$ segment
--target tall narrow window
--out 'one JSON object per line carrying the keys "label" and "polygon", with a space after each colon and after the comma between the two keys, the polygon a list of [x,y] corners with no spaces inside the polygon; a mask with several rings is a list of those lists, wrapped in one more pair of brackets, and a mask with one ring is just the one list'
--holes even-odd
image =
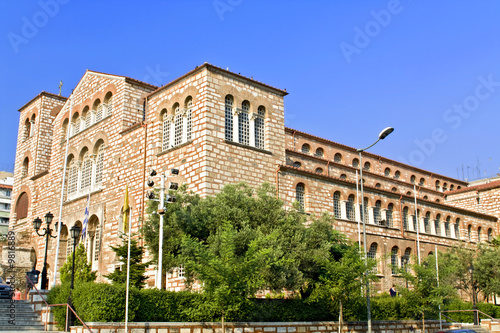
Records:
{"label": "tall narrow window", "polygon": [[402,258],[401,267],[405,269],[410,262],[411,254],[411,248],[406,248],[405,252]]}
{"label": "tall narrow window", "polygon": [[460,239],[460,227],[459,225],[460,219],[457,218],[454,226],[455,230],[455,237],[458,239]]}
{"label": "tall narrow window", "polygon": [[228,94],[225,98],[225,139],[228,140],[232,141],[233,139],[233,116],[232,112],[233,108],[233,97],[229,95]]}
{"label": "tall narrow window", "polygon": [[441,215],[439,214],[437,214],[435,221],[434,219],[435,231],[436,235],[441,235],[440,219]]}
{"label": "tall narrow window", "polygon": [[180,113],[178,113],[179,109],[177,107],[176,111],[175,120],[175,135],[174,146],[176,146],[182,143],[182,139],[183,121],[183,115]]}
{"label": "tall narrow window", "polygon": [[451,218],[449,215],[446,219],[445,224],[445,236],[448,237],[450,236],[450,224]]}
{"label": "tall narrow window", "polygon": [[430,212],[427,212],[424,218],[424,229],[425,233],[430,233]]}
{"label": "tall narrow window", "polygon": [[413,174],[410,178],[410,180],[411,184],[415,184],[416,180],[416,178]]}
{"label": "tall narrow window", "polygon": [[95,180],[95,184],[98,185],[102,184],[103,174],[103,170],[104,150],[104,146],[103,144],[99,147],[96,160],[96,169]]}
{"label": "tall narrow window", "polygon": [[100,252],[100,247],[101,239],[100,241],[101,233],[100,226],[98,220],[94,237],[94,256],[93,260],[96,262],[98,261]]}
{"label": "tall narrow window", "polygon": [[354,201],[355,199],[353,194],[349,195],[348,200],[346,203],[346,215],[347,219],[351,221],[355,221],[355,214],[354,205]]}
{"label": "tall narrow window", "polygon": [[239,113],[238,119],[239,143],[246,145],[249,145],[249,117],[248,113],[250,108],[250,105],[248,101],[244,101],[242,104],[242,112]]}
{"label": "tall narrow window", "polygon": [[82,171],[81,190],[90,188],[91,184],[92,168],[92,162],[88,154],[89,153],[86,153],[83,159],[82,167]]}
{"label": "tall narrow window", "polygon": [[478,226],[477,237],[478,242],[481,242],[482,238],[481,240],[482,229],[483,228],[479,227]]}
{"label": "tall narrow window", "polygon": [[391,203],[390,203],[386,212],[386,218],[387,224],[389,227],[393,227],[393,209],[394,205]]}
{"label": "tall narrow window", "polygon": [[299,209],[302,211],[304,211],[305,207],[305,185],[302,183],[298,183],[296,186],[296,200],[299,204]]}
{"label": "tall narrow window", "polygon": [[162,111],[162,138],[162,151],[166,150],[170,148],[170,122],[168,118],[167,111],[168,110],[164,109]]}
{"label": "tall narrow window", "polygon": [[364,200],[364,207],[362,219],[364,222],[364,223],[368,224],[369,222],[368,205],[368,198],[365,197]]}
{"label": "tall narrow window", "polygon": [[471,241],[472,239],[472,225],[469,225],[468,228],[468,241]]}
{"label": "tall narrow window", "polygon": [[404,230],[408,230],[408,221],[409,209],[408,207],[404,207],[403,212],[403,226]]}
{"label": "tall narrow window", "polygon": [[112,115],[113,107],[113,98],[112,96],[108,98],[107,105],[106,116],[108,116]]}
{"label": "tall narrow window", "polygon": [[[377,225],[381,225],[381,201],[376,201],[375,206],[373,209],[373,211],[374,223]],[[365,210],[366,208],[366,201],[365,203]]]}
{"label": "tall narrow window", "polygon": [[265,107],[263,106],[259,106],[258,111],[257,117],[255,120],[255,144],[257,148],[264,149],[264,143],[265,139],[264,135],[265,113]]}
{"label": "tall narrow window", "polygon": [[186,134],[187,141],[191,140],[192,136],[192,99],[189,99],[187,103],[187,113],[186,117],[187,123],[187,136]]}
{"label": "tall narrow window", "polygon": [[487,241],[490,242],[493,240],[492,235],[492,229],[490,229],[492,228],[488,229],[487,234]]}
{"label": "tall narrow window", "polygon": [[417,231],[417,227],[420,233],[421,232],[423,231],[420,228],[419,218],[421,218],[420,208],[419,210],[418,208],[415,214],[415,218],[413,220],[413,230],[416,231]]}
{"label": "tall narrow window", "polygon": [[[367,258],[369,259],[376,260],[377,258],[377,250],[378,246],[377,243],[372,243],[367,254]],[[375,265],[375,267],[370,271],[373,273],[377,273],[377,265]]]}
{"label": "tall narrow window", "polygon": [[92,118],[91,113],[88,107],[89,106],[86,106],[83,111],[83,115],[85,118],[85,128],[89,128],[92,124],[91,122]]}
{"label": "tall narrow window", "polygon": [[104,105],[100,104],[97,106],[96,113],[96,122],[98,122],[102,120],[103,118],[103,106]]}
{"label": "tall narrow window", "polygon": [[336,191],[333,196],[334,215],[335,218],[340,218],[341,216],[340,197],[340,192],[338,191]]}
{"label": "tall narrow window", "polygon": [[68,186],[68,190],[67,192],[68,194],[72,194],[76,193],[78,184],[78,168],[75,162],[76,161],[72,161],[69,166]]}
{"label": "tall narrow window", "polygon": [[342,161],[342,155],[340,153],[336,153],[334,156],[334,162],[341,163]]}
{"label": "tall narrow window", "polygon": [[392,274],[396,274],[398,273],[399,265],[399,250],[397,246],[394,246],[391,251],[391,270]]}
{"label": "tall narrow window", "polygon": [[28,175],[29,167],[29,158],[27,157],[26,156],[23,162],[21,173],[21,177],[26,177]]}

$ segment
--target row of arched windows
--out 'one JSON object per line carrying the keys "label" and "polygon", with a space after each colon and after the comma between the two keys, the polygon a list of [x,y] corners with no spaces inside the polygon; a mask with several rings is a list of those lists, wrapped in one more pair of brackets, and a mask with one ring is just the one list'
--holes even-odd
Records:
{"label": "row of arched windows", "polygon": [[31,117],[26,119],[24,124],[23,141],[26,140],[32,136],[33,136],[35,127],[35,123],[36,117],[34,113]]}
{"label": "row of arched windows", "polygon": [[[94,124],[99,122],[107,117],[112,115],[113,109],[113,97],[111,92],[109,92],[105,95],[104,102],[97,98],[94,102],[91,109],[89,106],[85,106],[80,114],[79,112],[76,112],[72,115],[70,127],[70,137],[75,135],[88,128]],[[66,137],[67,128],[69,121],[68,119],[65,119],[63,123],[62,132],[62,140]]]}
{"label": "row of arched windows", "polygon": [[180,109],[180,103],[173,103],[170,114],[166,108],[162,109],[160,114],[162,121],[162,151],[164,151],[189,141],[192,139],[192,130],[193,108],[193,100],[191,96],[188,96],[184,103],[184,108]]}
{"label": "row of arched windows", "polygon": [[94,190],[98,189],[102,186],[103,174],[104,152],[104,145],[102,141],[99,141],[96,145],[92,154],[86,147],[82,150],[78,158],[76,158],[72,155],[68,156],[67,173],[67,200],[84,195]]}
{"label": "row of arched windows", "polygon": [[264,106],[259,106],[256,113],[251,113],[251,107],[250,102],[246,100],[242,102],[241,107],[234,107],[234,99],[232,95],[227,95],[225,98],[225,139],[229,141],[237,142],[244,145],[251,146],[261,149],[265,149],[265,121],[266,111]]}

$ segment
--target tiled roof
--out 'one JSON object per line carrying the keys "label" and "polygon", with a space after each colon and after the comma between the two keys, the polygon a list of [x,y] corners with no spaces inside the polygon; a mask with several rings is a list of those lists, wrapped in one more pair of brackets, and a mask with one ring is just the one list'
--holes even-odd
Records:
{"label": "tiled roof", "polygon": [[154,89],[157,89],[158,87],[158,86],[141,81],[133,78],[121,75],[111,74],[97,71],[91,70],[86,70],[89,72],[106,75],[115,76],[125,78],[126,81],[130,83],[133,83],[144,86]]}
{"label": "tiled roof", "polygon": [[472,186],[451,191],[446,191],[445,194],[449,195],[467,192],[472,191],[483,191],[491,189],[500,187],[500,180],[496,180],[488,183]]}
{"label": "tiled roof", "polygon": [[67,97],[62,96],[47,92],[43,91],[40,93],[25,104],[18,110],[20,112],[37,99],[42,96],[45,96],[53,98],[58,99],[64,102],[67,100]]}

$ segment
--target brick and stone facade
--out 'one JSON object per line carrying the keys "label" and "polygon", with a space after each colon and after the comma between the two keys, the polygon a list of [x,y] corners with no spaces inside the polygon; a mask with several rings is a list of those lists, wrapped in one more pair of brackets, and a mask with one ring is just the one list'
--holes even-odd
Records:
{"label": "brick and stone facade", "polygon": [[[37,257],[37,270],[42,268],[44,240],[33,232],[32,220],[49,212],[63,222],[58,266],[62,264],[71,248],[68,231],[75,224],[82,225],[88,193],[90,198],[89,236],[86,240],[88,257],[100,280],[117,268],[118,263],[109,246],[119,243],[118,233],[123,230],[122,211],[125,184],[128,184],[133,232],[137,232],[145,218],[145,196],[147,175],[150,168],[166,173],[172,168],[178,168],[180,173],[169,180],[188,184],[188,189],[205,196],[218,193],[224,185],[243,181],[256,188],[266,181],[276,186],[277,194],[289,209],[298,198],[306,214],[319,215],[326,211],[337,216],[333,227],[357,241],[361,212],[357,203],[356,180],[360,162],[356,149],[284,127],[284,103],[285,91],[208,64],[204,64],[160,88],[127,77],[87,71],[69,98],[43,92],[21,108],[10,229],[32,234],[30,247]],[[476,233],[478,228],[495,238],[498,234],[499,205],[494,201],[480,205],[460,196],[470,184],[365,152],[362,157],[366,208],[367,238],[372,257],[382,258],[377,269],[381,278],[374,290],[387,291],[392,283],[402,283],[397,275],[392,275],[392,265],[403,265],[410,255],[416,255],[416,230],[420,231],[420,252],[424,255],[456,245],[459,240],[469,241],[467,232],[469,224]],[[174,270],[168,279],[168,287],[174,290],[183,289],[182,273]],[[53,276],[56,242],[49,243],[49,274]],[[415,216],[414,185],[417,189],[418,220]],[[154,267],[150,267],[148,284],[153,285]],[[61,188],[64,192],[60,214]]]}

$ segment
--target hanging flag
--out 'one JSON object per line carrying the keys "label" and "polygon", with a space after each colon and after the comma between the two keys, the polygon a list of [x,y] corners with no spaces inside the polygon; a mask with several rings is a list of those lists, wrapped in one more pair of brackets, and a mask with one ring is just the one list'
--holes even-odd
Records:
{"label": "hanging flag", "polygon": [[130,212],[128,193],[128,185],[126,185],[125,192],[123,210],[123,232],[126,233],[128,232],[129,224],[129,210]]}
{"label": "hanging flag", "polygon": [[90,195],[90,191],[87,197],[87,201],[85,210],[84,215],[84,219],[83,223],[82,234],[81,236],[82,240],[85,240],[89,217],[89,211]]}

